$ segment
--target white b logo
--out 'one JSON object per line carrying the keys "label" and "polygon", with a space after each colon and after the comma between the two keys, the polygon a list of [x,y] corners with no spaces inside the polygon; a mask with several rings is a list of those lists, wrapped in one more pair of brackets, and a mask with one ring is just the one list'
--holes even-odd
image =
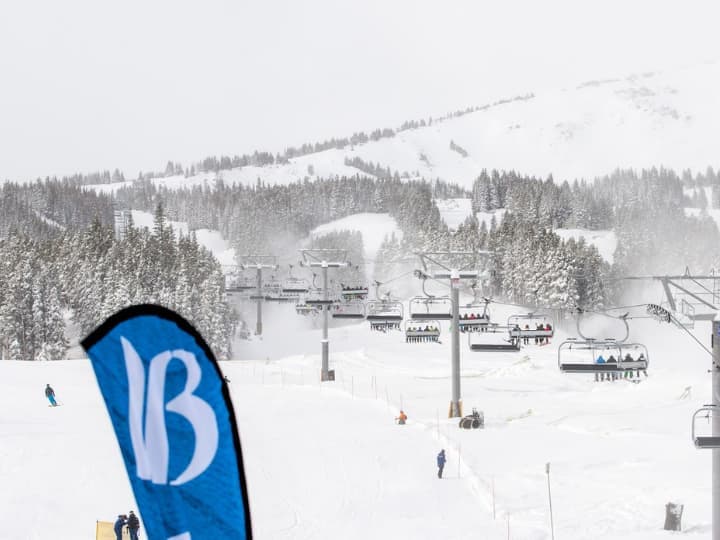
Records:
{"label": "white b logo", "polygon": [[[180,485],[190,481],[204,472],[212,462],[218,447],[219,436],[216,418],[213,410],[208,403],[193,394],[201,381],[201,369],[194,354],[184,350],[163,351],[150,360],[146,387],[145,370],[139,355],[128,340],[121,336],[122,344],[129,385],[129,425],[132,444],[136,460],[137,475],[140,479],[149,480],[156,484]],[[165,410],[182,415],[192,425],[195,435],[195,446],[190,463],[178,477],[168,483],[169,445],[165,420]],[[166,373],[168,365],[173,358],[183,362],[187,371],[187,381],[183,391],[165,404],[164,399]]]}

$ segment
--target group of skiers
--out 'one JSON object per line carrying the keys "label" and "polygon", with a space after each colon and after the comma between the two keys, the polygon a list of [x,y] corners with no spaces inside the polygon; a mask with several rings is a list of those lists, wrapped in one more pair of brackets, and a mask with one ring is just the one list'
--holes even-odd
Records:
{"label": "group of skiers", "polygon": [[471,313],[469,314],[466,313],[459,316],[459,330],[462,332],[478,332],[476,331],[486,332],[489,324],[489,316],[480,314]]}
{"label": "group of skiers", "polygon": [[440,331],[438,327],[427,325],[424,327],[420,326],[416,327],[408,327],[406,330],[406,343],[429,342],[439,342]]}
{"label": "group of skiers", "polygon": [[132,510],[131,510],[128,515],[123,514],[119,515],[116,521],[115,521],[113,529],[116,535],[116,540],[122,540],[122,532],[124,527],[127,527],[130,536],[130,540],[138,540],[138,532],[140,527],[140,523],[138,518]]}
{"label": "group of skiers", "polygon": [[[647,364],[645,355],[641,352],[636,361],[628,352],[622,359],[617,371],[595,373],[595,381],[613,381],[621,379],[633,379],[636,375],[639,379],[641,371],[646,377],[648,376],[646,368]],[[595,364],[618,364],[618,361],[612,353],[606,360],[601,354],[597,358]],[[629,363],[635,361],[644,363],[644,367],[635,367],[623,366],[623,363]]]}
{"label": "group of skiers", "polygon": [[359,285],[355,286],[347,286],[343,284],[341,284],[341,290],[344,292],[349,291],[353,292],[357,292],[361,294],[367,294],[367,287]]}
{"label": "group of skiers", "polygon": [[[544,325],[538,322],[533,330],[527,323],[522,329],[517,323],[511,328],[511,338],[514,340],[522,340],[524,345],[529,345],[531,336],[527,335],[523,335],[523,332],[528,333],[532,332],[534,330],[537,332],[552,332],[552,326],[548,323]],[[540,345],[549,344],[549,336],[533,336],[535,345]]]}

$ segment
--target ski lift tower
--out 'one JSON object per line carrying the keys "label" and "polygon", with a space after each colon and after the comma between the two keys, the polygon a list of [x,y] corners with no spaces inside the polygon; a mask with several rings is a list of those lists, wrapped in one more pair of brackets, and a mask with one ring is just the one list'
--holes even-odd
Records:
{"label": "ski lift tower", "polygon": [[269,269],[275,270],[279,267],[277,263],[277,257],[270,255],[245,255],[240,258],[240,267],[244,270],[255,269],[257,273],[257,290],[255,298],[257,303],[256,335],[262,335],[262,306],[264,298],[262,287],[263,287],[262,270]]}
{"label": "ski lift tower", "polygon": [[463,252],[459,251],[448,251],[446,252],[421,252],[415,253],[420,259],[422,269],[415,270],[415,276],[421,279],[449,280],[451,289],[452,318],[451,329],[451,365],[452,395],[449,410],[449,417],[462,417],[462,405],[460,387],[460,352],[459,319],[459,291],[462,279],[476,281],[479,275],[478,266],[480,256],[489,256],[492,252],[484,251]]}
{"label": "ski lift tower", "polygon": [[323,330],[321,343],[322,357],[321,381],[331,380],[329,368],[328,316],[330,305],[334,302],[329,298],[328,289],[328,269],[347,267],[350,263],[347,259],[347,250],[341,249],[304,249],[300,250],[302,258],[300,262],[300,266],[315,268],[321,268],[323,277],[323,299],[313,302],[320,305],[323,312]]}
{"label": "ski lift tower", "polygon": [[[712,322],[711,348],[712,360],[712,404],[705,405],[693,415],[692,432],[692,439],[697,449],[712,449],[712,540],[720,540],[720,312],[718,312]],[[696,436],[696,421],[702,414],[711,422],[711,436]]]}

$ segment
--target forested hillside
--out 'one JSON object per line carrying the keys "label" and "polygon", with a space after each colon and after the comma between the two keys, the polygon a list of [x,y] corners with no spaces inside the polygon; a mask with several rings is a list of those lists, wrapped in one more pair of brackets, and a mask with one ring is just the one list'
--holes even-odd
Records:
{"label": "forested hillside", "polygon": [[[86,333],[112,312],[129,303],[156,302],[180,311],[198,326],[221,358],[230,357],[233,330],[238,321],[225,299],[222,269],[216,260],[192,236],[175,238],[166,220],[187,221],[190,231],[201,228],[218,229],[238,254],[276,254],[283,263],[296,264],[301,247],[340,247],[348,249],[353,266],[335,275],[339,283],[381,281],[414,269],[417,251],[486,250],[484,291],[515,303],[566,309],[602,307],[616,300],[615,278],[623,275],[680,273],[688,266],[700,272],[720,267],[720,232],[708,212],[718,193],[718,178],[711,168],[700,176],[654,168],[637,172],[622,169],[593,181],[558,182],[521,175],[511,171],[481,171],[470,193],[451,183],[360,175],[299,181],[281,185],[228,184],[219,179],[213,184],[172,189],[147,179],[137,180],[105,194],[80,186],[78,181],[48,179],[27,185],[3,184],[0,205],[6,211],[0,218],[0,262],[4,278],[0,286],[0,343],[5,356],[16,358],[61,358],[68,345],[63,329],[70,322]],[[364,261],[361,235],[351,231],[307,239],[311,231],[322,224],[358,213],[386,213],[395,218],[403,237],[385,237],[375,261]],[[487,221],[471,215],[455,229],[447,228],[434,201],[441,196],[463,197],[467,192],[475,213],[505,209]],[[562,240],[553,229],[613,230],[619,241],[612,266],[603,260],[596,248],[582,240]],[[121,241],[114,237],[111,223],[113,208],[142,210],[155,213],[154,230],[131,229]],[[699,215],[688,215],[687,207],[700,206]]]}
{"label": "forested hillside", "polygon": [[123,240],[116,240],[112,227],[102,223],[98,216],[88,227],[49,226],[32,211],[0,238],[0,333],[0,357],[23,360],[44,359],[62,359],[69,345],[66,333],[67,323],[73,323],[85,336],[111,314],[127,305],[141,303],[158,303],[176,310],[195,324],[220,358],[229,358],[236,317],[225,301],[224,278],[219,265],[212,255],[198,244],[193,236],[176,239],[166,221],[162,206],[157,206],[153,231],[130,228]]}

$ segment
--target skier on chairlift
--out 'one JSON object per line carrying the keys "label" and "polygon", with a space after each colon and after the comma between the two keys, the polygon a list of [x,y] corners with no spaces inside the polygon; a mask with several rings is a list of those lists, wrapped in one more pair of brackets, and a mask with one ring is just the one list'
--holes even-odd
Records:
{"label": "skier on chairlift", "polygon": [[[625,369],[624,372],[624,378],[633,378],[634,374],[633,373],[634,369]],[[629,363],[634,361],[634,360],[628,351],[623,359],[623,362]]]}
{"label": "skier on chairlift", "polygon": [[[597,364],[602,364],[607,363],[601,353],[597,358],[595,362]],[[597,382],[599,381],[597,380],[604,381],[604,373],[595,373],[595,381]]]}
{"label": "skier on chairlift", "polygon": [[[612,354],[608,357],[607,362],[609,364],[617,364],[618,363],[616,358]],[[611,372],[613,373],[608,373],[608,380],[613,380],[613,381],[617,379],[617,373],[615,372]]]}

